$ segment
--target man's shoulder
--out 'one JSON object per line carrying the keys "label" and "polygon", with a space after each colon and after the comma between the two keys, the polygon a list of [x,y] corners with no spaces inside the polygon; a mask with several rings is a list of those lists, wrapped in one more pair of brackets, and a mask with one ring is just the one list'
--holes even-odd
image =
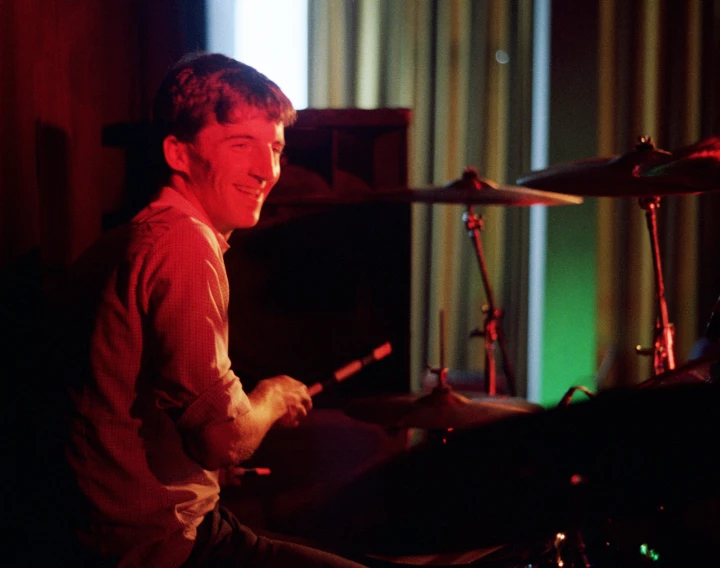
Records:
{"label": "man's shoulder", "polygon": [[212,229],[198,219],[184,211],[172,206],[167,205],[163,206],[148,207],[133,218],[130,224],[130,228],[134,238],[151,245],[155,245],[167,240],[173,241],[190,242],[195,241],[199,243],[208,242],[212,243],[214,236]]}

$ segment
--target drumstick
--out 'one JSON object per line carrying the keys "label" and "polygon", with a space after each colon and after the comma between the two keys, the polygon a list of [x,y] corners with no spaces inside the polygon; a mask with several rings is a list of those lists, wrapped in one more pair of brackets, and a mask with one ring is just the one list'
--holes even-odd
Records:
{"label": "drumstick", "polygon": [[334,372],[332,378],[324,381],[315,383],[308,388],[309,396],[314,396],[318,394],[328,387],[342,381],[356,373],[366,366],[385,357],[391,353],[391,344],[387,342],[372,351],[372,353],[360,359],[352,361]]}

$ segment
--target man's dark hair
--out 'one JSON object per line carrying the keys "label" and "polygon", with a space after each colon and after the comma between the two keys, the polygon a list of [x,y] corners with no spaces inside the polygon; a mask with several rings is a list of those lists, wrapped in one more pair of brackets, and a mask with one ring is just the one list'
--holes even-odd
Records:
{"label": "man's dark hair", "polygon": [[170,171],[163,154],[162,142],[168,135],[174,135],[181,141],[190,142],[209,120],[213,118],[223,125],[231,121],[231,113],[239,105],[265,113],[269,119],[282,122],[284,126],[290,126],[295,120],[297,115],[292,103],[276,84],[254,68],[221,54],[197,52],[188,54],[179,60],[168,72],[159,88],[154,101],[152,122],[151,151],[157,182],[166,184]]}
{"label": "man's dark hair", "polygon": [[161,140],[171,134],[183,141],[190,141],[212,116],[222,125],[231,121],[230,113],[239,104],[265,112],[270,119],[280,121],[287,127],[295,121],[296,113],[291,102],[275,83],[252,67],[221,54],[191,53],[179,60],[170,70],[161,84],[154,102],[153,121],[155,133]]}

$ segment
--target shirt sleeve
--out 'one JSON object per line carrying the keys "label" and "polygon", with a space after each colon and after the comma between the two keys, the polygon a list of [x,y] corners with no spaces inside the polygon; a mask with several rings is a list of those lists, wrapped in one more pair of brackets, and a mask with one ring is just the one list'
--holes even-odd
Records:
{"label": "shirt sleeve", "polygon": [[229,287],[222,255],[215,236],[210,229],[188,218],[174,224],[153,245],[146,258],[141,298],[147,318],[146,335],[149,364],[157,376],[155,388],[157,406],[167,409],[179,429],[196,430],[214,423],[232,420],[250,410],[249,402],[240,382],[231,369],[228,351],[228,315]]}

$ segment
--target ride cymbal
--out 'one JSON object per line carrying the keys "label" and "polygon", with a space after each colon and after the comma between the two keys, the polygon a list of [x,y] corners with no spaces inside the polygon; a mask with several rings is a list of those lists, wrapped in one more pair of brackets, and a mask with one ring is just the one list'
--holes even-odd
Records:
{"label": "ride cymbal", "polygon": [[[660,183],[652,177],[642,174],[654,168],[671,162],[673,158],[672,154],[666,151],[655,149],[651,139],[642,139],[635,150],[618,156],[586,159],[552,166],[542,170],[532,172],[516,180],[519,185],[540,190],[554,191],[562,194],[567,193],[589,197],[646,197],[682,193],[682,188]],[[693,193],[692,189],[687,187],[685,193]]]}
{"label": "ride cymbal", "polygon": [[346,414],[361,421],[377,424],[390,428],[420,428],[430,430],[439,430],[471,427],[489,423],[509,417],[542,410],[542,407],[523,399],[504,396],[482,396],[477,399],[469,399],[447,388],[438,387],[426,395],[386,395],[367,398],[351,402],[344,409]]}

